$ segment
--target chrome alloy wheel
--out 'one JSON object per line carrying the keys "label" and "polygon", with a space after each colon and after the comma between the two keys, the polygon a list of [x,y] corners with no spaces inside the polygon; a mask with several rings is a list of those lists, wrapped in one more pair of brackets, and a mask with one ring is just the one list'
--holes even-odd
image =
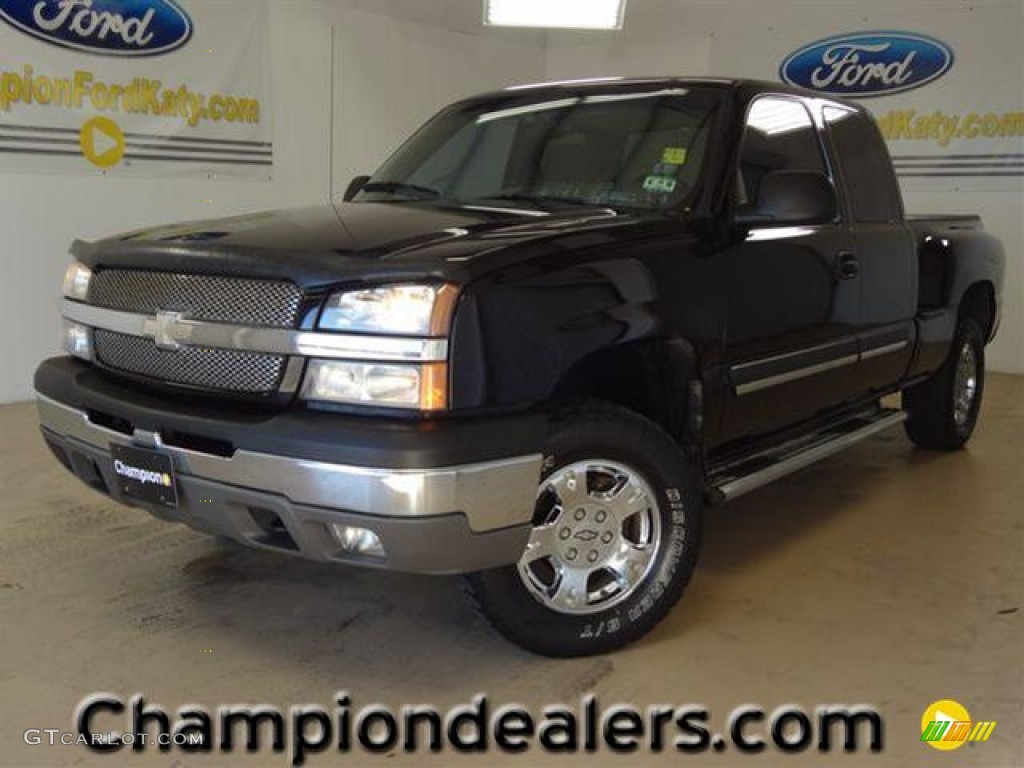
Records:
{"label": "chrome alloy wheel", "polygon": [[558,470],[540,484],[537,495],[535,523],[525,552],[518,564],[519,575],[532,596],[549,609],[564,614],[590,614],[608,609],[629,597],[646,578],[654,564],[662,536],[661,516],[656,497],[649,484],[636,470],[615,461],[596,459],[574,463]]}
{"label": "chrome alloy wheel", "polygon": [[964,426],[969,418],[977,396],[978,382],[978,370],[977,357],[973,346],[969,343],[965,343],[961,349],[957,363],[954,387],[954,421],[958,427]]}

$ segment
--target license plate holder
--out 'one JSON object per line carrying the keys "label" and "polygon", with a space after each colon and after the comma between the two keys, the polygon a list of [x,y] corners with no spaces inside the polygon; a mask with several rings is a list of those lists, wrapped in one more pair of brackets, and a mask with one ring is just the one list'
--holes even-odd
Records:
{"label": "license plate holder", "polygon": [[119,489],[128,498],[173,509],[178,507],[178,500],[172,457],[161,451],[131,446],[112,444],[111,449],[113,467]]}

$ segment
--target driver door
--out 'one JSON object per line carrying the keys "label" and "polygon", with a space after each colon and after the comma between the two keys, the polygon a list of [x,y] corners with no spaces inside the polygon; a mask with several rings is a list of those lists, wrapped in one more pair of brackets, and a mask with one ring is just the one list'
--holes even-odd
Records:
{"label": "driver door", "polygon": [[[833,222],[806,226],[758,225],[750,229],[745,238],[717,255],[722,259],[727,293],[725,368],[730,388],[722,435],[724,441],[769,433],[807,419],[857,396],[857,334],[860,315],[861,286],[859,276],[847,266],[855,257],[855,235],[839,217]],[[761,179],[773,171],[811,171],[831,177],[818,126],[804,102],[797,97],[768,95],[757,98],[749,109],[741,151],[736,195],[740,205],[756,203]]]}

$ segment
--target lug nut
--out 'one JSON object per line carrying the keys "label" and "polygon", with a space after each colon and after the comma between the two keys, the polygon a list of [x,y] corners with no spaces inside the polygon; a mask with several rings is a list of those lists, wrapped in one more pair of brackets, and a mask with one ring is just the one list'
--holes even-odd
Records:
{"label": "lug nut", "polygon": [[588,555],[587,558],[590,563],[596,562],[598,558],[598,552],[595,550],[591,550]]}
{"label": "lug nut", "polygon": [[578,550],[574,548],[570,548],[567,553],[568,560],[575,560],[578,554]]}
{"label": "lug nut", "polygon": [[613,535],[610,531],[602,534],[602,542],[606,544],[610,543],[613,539]]}
{"label": "lug nut", "polygon": [[585,510],[582,508],[578,508],[575,512],[574,516],[577,521],[581,521],[585,518],[586,514]]}
{"label": "lug nut", "polygon": [[562,540],[568,539],[571,535],[571,530],[568,527],[561,529],[559,535]]}
{"label": "lug nut", "polygon": [[602,523],[606,520],[607,514],[604,510],[599,510],[596,514],[595,518],[598,523]]}

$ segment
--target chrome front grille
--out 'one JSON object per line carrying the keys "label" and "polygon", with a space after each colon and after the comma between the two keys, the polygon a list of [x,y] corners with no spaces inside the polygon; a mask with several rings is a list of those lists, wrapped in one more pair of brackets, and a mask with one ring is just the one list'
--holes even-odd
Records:
{"label": "chrome front grille", "polygon": [[301,307],[302,294],[299,288],[291,282],[136,270],[104,269],[96,272],[90,284],[87,302],[96,306],[154,316],[157,312],[178,312],[189,319],[247,326],[291,328],[296,325]]}
{"label": "chrome front grille", "polygon": [[[292,329],[297,326],[303,297],[299,288],[291,282],[140,270],[102,269],[94,274],[89,287],[87,304],[149,317],[164,313],[177,313],[189,320],[247,327]],[[173,349],[157,344],[155,338],[96,329],[94,333],[94,354],[98,364],[109,369],[132,374],[163,383],[216,391],[252,394],[273,394],[280,386],[289,359],[283,355],[186,345]]]}
{"label": "chrome front grille", "polygon": [[176,350],[160,349],[152,339],[96,329],[94,333],[94,350],[97,362],[108,368],[129,373],[162,382],[211,390],[231,391],[252,394],[267,394],[278,390],[287,361],[285,356],[230,350],[186,346]]}

